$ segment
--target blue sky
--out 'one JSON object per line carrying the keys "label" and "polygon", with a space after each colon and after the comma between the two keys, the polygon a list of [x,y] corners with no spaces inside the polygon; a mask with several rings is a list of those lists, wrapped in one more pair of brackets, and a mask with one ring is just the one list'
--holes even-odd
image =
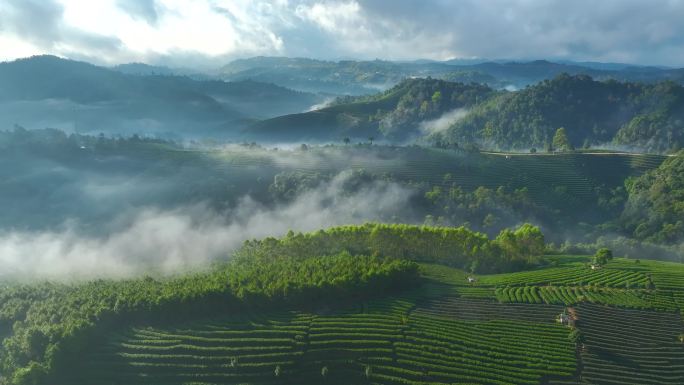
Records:
{"label": "blue sky", "polygon": [[113,64],[137,61],[163,65],[209,67],[221,65],[233,59],[259,55],[274,56],[301,56],[326,59],[344,58],[406,60],[422,58],[440,60],[456,58],[550,59],[603,61],[684,67],[684,0],[338,0],[59,0],[1,0],[0,5],[0,61],[45,53],[104,64]]}

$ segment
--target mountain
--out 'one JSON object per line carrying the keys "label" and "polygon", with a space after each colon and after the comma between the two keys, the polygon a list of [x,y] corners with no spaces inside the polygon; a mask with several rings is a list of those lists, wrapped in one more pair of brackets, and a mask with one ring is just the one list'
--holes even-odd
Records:
{"label": "mountain", "polygon": [[251,81],[233,82],[196,80],[185,76],[165,75],[132,75],[86,63],[68,60],[52,56],[38,56],[0,64],[0,117],[0,124],[7,126],[14,124],[43,127],[48,126],[67,127],[88,132],[110,131],[114,133],[147,133],[172,132],[181,136],[195,132],[220,131],[240,126],[250,119],[261,119],[306,110],[322,100],[320,96],[294,91],[279,86]]}
{"label": "mountain", "polygon": [[447,130],[432,136],[433,141],[461,144],[466,143],[476,143],[487,148],[500,149],[526,149],[532,147],[542,148],[549,145],[556,130],[564,126],[571,144],[577,147],[607,143],[629,146],[635,146],[651,151],[663,152],[684,146],[684,87],[674,82],[665,82],[650,84],[595,80],[585,75],[574,75],[562,74],[557,77],[526,88],[517,92],[503,92],[473,108],[464,118],[456,122]]}
{"label": "mountain", "polygon": [[[246,137],[267,141],[337,141],[347,137],[353,140],[371,138],[399,143],[423,136],[438,146],[460,147],[476,145],[486,149],[507,150],[526,150],[532,147],[543,149],[550,146],[557,129],[564,126],[570,145],[576,148],[608,144],[633,147],[652,152],[667,152],[684,146],[684,87],[672,81],[656,83],[641,83],[595,80],[586,75],[564,74],[514,92],[500,91],[475,83],[458,83],[435,79],[408,79],[387,91],[368,96],[340,97],[328,107],[305,113],[287,115],[254,123],[245,130]],[[523,74],[535,66],[522,66],[518,71]]]}
{"label": "mountain", "polygon": [[413,70],[414,67],[421,68],[431,64],[420,64],[398,63],[378,60],[374,61],[343,61],[337,62],[300,58],[270,57],[257,57],[253,58],[237,60],[230,63],[219,70],[219,77],[225,80],[235,81],[249,79],[277,84],[285,87],[308,92],[321,92],[335,94],[349,94],[353,95],[368,94],[389,88],[411,74],[424,76],[428,74]]}
{"label": "mountain", "polygon": [[241,80],[248,79],[272,83],[302,91],[352,95],[369,94],[392,87],[406,78],[419,77],[430,77],[453,81],[466,82],[474,81],[486,84],[493,88],[519,89],[546,79],[551,79],[563,73],[574,75],[584,74],[599,80],[609,80],[649,82],[672,80],[680,83],[684,83],[684,69],[635,66],[611,63],[550,62],[545,60],[520,61],[451,60],[442,62],[421,60],[408,62],[372,61],[324,61],[311,59],[278,57],[256,57],[233,61],[220,69],[217,76],[225,80]]}
{"label": "mountain", "polygon": [[382,93],[364,97],[347,97],[337,99],[331,106],[310,112],[283,116],[255,123],[244,132],[246,136],[263,140],[311,140],[336,141],[345,138],[366,140],[367,138],[384,139],[394,141],[404,141],[421,135],[434,128],[424,125],[447,114],[458,114],[490,97],[496,92],[485,85],[456,83],[427,78],[429,79],[409,79]]}

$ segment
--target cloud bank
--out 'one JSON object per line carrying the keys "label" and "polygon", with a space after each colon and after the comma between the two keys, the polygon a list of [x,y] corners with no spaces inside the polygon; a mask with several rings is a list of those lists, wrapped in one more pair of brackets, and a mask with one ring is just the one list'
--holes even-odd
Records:
{"label": "cloud bank", "polygon": [[225,259],[247,239],[284,235],[288,230],[307,231],[331,226],[377,220],[387,220],[407,205],[412,192],[394,183],[375,182],[353,193],[344,193],[343,186],[351,174],[341,173],[329,182],[303,193],[291,203],[273,208],[266,208],[247,196],[243,197],[235,207],[221,215],[201,204],[162,210],[151,207],[139,210],[115,220],[119,224],[118,228],[105,235],[85,235],[74,226],[68,225],[63,230],[33,231],[6,231],[0,235],[0,276],[15,279],[80,279],[129,277],[144,273],[169,274],[205,266],[214,260]]}
{"label": "cloud bank", "polygon": [[445,112],[442,116],[433,120],[425,121],[420,124],[420,129],[426,134],[432,134],[444,131],[448,129],[449,127],[465,117],[468,113],[468,110],[464,108],[458,108],[453,110]]}
{"label": "cloud bank", "polygon": [[318,58],[407,59],[424,58],[439,59],[479,57],[532,59],[539,58],[607,61],[684,66],[684,0],[607,0],[599,2],[586,0],[495,0],[489,1],[467,0],[395,0],[390,2],[378,0],[199,0],[190,2],[182,0],[5,0],[0,5],[0,42],[3,60],[35,53],[51,53],[103,63],[138,61],[180,66],[220,65],[233,58],[260,55],[308,56]]}

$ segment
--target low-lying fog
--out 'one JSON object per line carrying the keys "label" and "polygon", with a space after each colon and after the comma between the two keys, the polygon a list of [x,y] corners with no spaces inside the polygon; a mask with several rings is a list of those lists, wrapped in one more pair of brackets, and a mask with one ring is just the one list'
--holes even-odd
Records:
{"label": "low-lying fog", "polygon": [[[0,141],[0,176],[3,181],[0,202],[4,214],[0,222],[0,278],[27,279],[53,279],[111,277],[128,277],[140,274],[169,274],[203,267],[216,260],[224,260],[247,239],[284,235],[288,230],[307,231],[336,225],[388,220],[407,205],[412,192],[394,183],[381,181],[367,183],[354,191],[344,188],[352,176],[352,172],[342,172],[287,201],[277,201],[263,196],[274,176],[263,169],[236,166],[235,172],[213,172],[216,162],[205,161],[194,153],[174,152],[157,155],[137,150],[126,156],[125,146],[133,147],[136,143],[125,143],[112,155],[101,149],[90,155],[88,146],[52,145],[36,150],[35,143],[30,146],[19,144],[20,138],[32,133],[19,131]],[[263,151],[286,164],[290,161],[285,151]],[[66,137],[54,132],[53,142],[68,141]],[[318,161],[312,156],[308,162]]]}

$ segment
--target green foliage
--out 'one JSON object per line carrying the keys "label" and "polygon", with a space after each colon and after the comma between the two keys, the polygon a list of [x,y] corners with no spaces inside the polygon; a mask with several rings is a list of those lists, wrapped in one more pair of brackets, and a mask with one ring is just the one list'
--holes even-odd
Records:
{"label": "green foliage", "polygon": [[323,256],[304,256],[261,253],[245,254],[235,260],[228,273],[231,290],[237,297],[252,302],[265,299],[271,302],[283,301],[301,303],[310,303],[331,298],[345,298],[354,295],[361,296],[365,293],[382,292],[401,286],[409,287],[417,276],[417,265],[409,261],[376,256],[353,256],[345,251],[339,254]]}
{"label": "green foliage", "polygon": [[515,231],[506,230],[501,234],[502,240],[491,241],[484,234],[471,231],[463,227],[453,228],[390,224],[367,223],[359,226],[355,225],[336,227],[311,233],[290,233],[282,239],[268,238],[261,240],[247,241],[238,253],[240,259],[251,258],[260,258],[271,255],[286,256],[314,256],[322,253],[335,254],[342,252],[366,255],[378,255],[421,262],[430,262],[465,268],[478,265],[477,272],[497,272],[521,269],[539,262],[538,256],[543,253],[543,236],[537,227],[525,224]]}
{"label": "green foliage", "polygon": [[[589,256],[554,256],[556,266],[509,274],[479,275],[476,284],[467,283],[465,272],[439,265],[422,265],[423,285],[382,298],[365,299],[355,296],[354,306],[339,310],[326,303],[323,309],[275,310],[271,306],[284,300],[308,302],[313,296],[285,290],[274,274],[268,274],[242,299],[252,304],[267,300],[270,306],[220,314],[208,320],[204,318],[208,313],[187,308],[195,301],[175,306],[172,311],[156,316],[155,327],[100,328],[98,334],[107,338],[100,340],[91,334],[79,347],[62,353],[49,367],[62,369],[50,384],[73,384],[76,377],[96,383],[119,382],[120,378],[164,379],[166,384],[179,378],[205,384],[209,373],[229,376],[234,382],[272,381],[277,376],[297,384],[319,383],[322,375],[336,382],[338,375],[355,382],[422,384],[429,379],[433,384],[449,384],[455,377],[477,383],[538,383],[543,376],[572,376],[575,372],[575,344],[589,347],[578,352],[583,355],[591,354],[594,346],[625,354],[647,354],[653,357],[674,357],[680,326],[678,311],[684,304],[684,265],[646,260],[635,266],[632,260],[614,258],[601,270],[593,271],[584,266]],[[263,258],[256,252],[254,261],[236,259],[234,269],[245,271],[242,281],[275,268],[294,282],[316,281],[323,282],[334,276],[355,276],[356,268],[347,253],[329,256],[339,267],[326,264],[323,257],[289,256]],[[361,257],[359,263],[377,271],[380,280],[391,269],[405,266],[412,270],[410,262],[377,257]],[[33,360],[15,373],[21,384],[42,384],[43,375],[54,375]],[[553,320],[566,305],[572,305],[582,321],[570,331]],[[604,336],[611,333],[640,338],[639,350],[623,342],[614,344]],[[667,344],[668,350],[659,349],[638,335],[657,336],[658,344]],[[528,227],[517,232],[525,239],[537,239],[537,231]],[[169,323],[168,318],[178,320],[181,310],[190,313],[189,320]],[[670,370],[665,363],[649,373]],[[600,362],[610,362],[611,356],[598,355]],[[642,287],[652,278],[656,289]],[[665,311],[635,312],[634,308]],[[259,289],[276,295],[255,294]],[[231,365],[216,364],[230,358]],[[396,276],[397,282],[405,281],[401,274]],[[81,360],[84,353],[93,359]],[[146,317],[135,322],[151,322]],[[270,265],[281,259],[284,264]],[[594,359],[584,365],[596,365]],[[623,370],[635,370],[627,365]]]}
{"label": "green foliage", "polygon": [[561,151],[561,152],[574,150],[573,146],[568,138],[565,128],[561,127],[555,133],[552,142],[552,144],[556,151]]}
{"label": "green foliage", "polygon": [[682,345],[675,339],[681,331],[681,319],[678,313],[670,312],[643,311],[587,304],[582,304],[576,308],[577,315],[581,322],[578,326],[584,337],[584,348],[579,351],[583,366],[581,374],[583,382],[594,384],[616,383],[633,385],[652,384],[681,384],[684,372],[681,367],[672,364],[671,360],[682,354]]}
{"label": "green foliage", "polygon": [[502,248],[507,255],[513,256],[520,258],[535,256],[541,256],[544,252],[546,246],[544,240],[544,236],[539,228],[526,222],[514,231],[506,229],[501,232],[496,238],[495,242]]}
{"label": "green foliage", "polygon": [[581,330],[577,329],[573,329],[569,335],[568,337],[570,341],[576,344],[583,344],[586,340],[586,339]]}
{"label": "green foliage", "polygon": [[443,114],[454,109],[471,107],[495,94],[495,91],[485,85],[456,83],[429,78],[425,79],[406,79],[388,90],[374,95],[340,97],[330,106],[316,111],[279,117],[255,123],[248,131],[255,135],[268,135],[272,139],[275,135],[291,141],[293,137],[330,139],[338,140],[342,137],[365,138],[372,136],[393,140],[404,140],[422,134],[418,125],[423,121],[437,118]]}
{"label": "green foliage", "polygon": [[625,229],[637,239],[668,244],[674,244],[684,241],[684,150],[669,158],[658,168],[650,171],[638,178],[628,181],[627,188],[629,196],[621,221]]}
{"label": "green foliage", "polygon": [[122,281],[108,281],[102,280],[72,285],[51,283],[27,286],[12,286],[0,291],[0,323],[13,324],[12,335],[3,342],[0,358],[0,368],[3,374],[7,373],[15,385],[32,384],[49,373],[49,369],[59,365],[67,357],[82,350],[84,346],[97,340],[99,334],[119,324],[142,319],[162,319],[171,315],[176,319],[204,314],[213,314],[247,304],[251,305],[314,304],[321,299],[359,297],[386,292],[393,288],[410,286],[419,273],[414,262],[375,256],[352,256],[348,252],[324,257],[316,256],[261,255],[254,259],[239,258],[229,264],[216,266],[210,271],[178,277],[157,280],[149,277]]}
{"label": "green foliage", "polygon": [[595,264],[600,265],[604,265],[609,261],[613,259],[613,254],[611,250],[607,248],[601,248],[597,250],[597,251],[594,255],[593,260]]}
{"label": "green foliage", "polygon": [[[490,149],[524,149],[533,146],[551,150],[553,134],[558,127],[566,127],[567,140],[558,143],[566,147],[569,143],[603,143],[613,141],[619,144],[636,146],[652,151],[664,152],[684,144],[684,87],[673,82],[665,82],[656,84],[624,83],[613,81],[595,81],[585,75],[573,76],[562,74],[551,80],[546,80],[517,92],[500,94],[475,106],[467,116],[456,123],[444,134],[434,140],[462,143],[483,143]],[[557,150],[565,150],[554,144]]]}
{"label": "green foliage", "polygon": [[[485,300],[473,300],[433,291],[435,282],[426,276],[426,285],[386,297],[360,302],[348,307],[331,307],[310,311],[292,310],[274,311],[269,309],[231,314],[223,317],[178,323],[170,322],[149,327],[129,327],[109,335],[102,344],[96,344],[85,353],[94,358],[76,363],[57,385],[72,384],[77,376],[87,374],[92,384],[125,382],[124,378],[141,378],[150,383],[196,382],[207,385],[214,378],[230,379],[230,383],[288,383],[301,385],[336,384],[368,384],[444,385],[458,382],[497,384],[537,384],[546,376],[569,377],[576,371],[575,347],[568,339],[569,330],[552,322],[559,307],[502,304]],[[221,364],[227,351],[242,355],[242,366],[228,369]],[[278,364],[284,370],[281,379],[273,379],[273,369]],[[450,277],[458,271],[443,268]],[[457,285],[442,283],[439,287]],[[323,380],[324,367],[329,368]]]}
{"label": "green foliage", "polygon": [[[469,191],[453,183],[449,186],[436,185],[423,194],[429,205],[430,215],[443,218],[447,223],[454,224],[470,223],[472,228],[492,234],[506,227],[516,225],[522,220],[538,220],[551,219],[554,215],[543,207],[535,203],[528,189],[522,188],[511,191],[501,186],[495,189],[480,186],[473,191]],[[449,174],[445,177],[445,182],[450,182],[453,176]]]}
{"label": "green foliage", "polygon": [[675,151],[684,146],[684,87],[673,82],[663,82],[649,87],[645,87],[641,93],[635,96],[635,103],[647,106],[644,112],[636,115],[618,131],[615,137],[615,142],[619,144],[633,145],[662,152]]}

